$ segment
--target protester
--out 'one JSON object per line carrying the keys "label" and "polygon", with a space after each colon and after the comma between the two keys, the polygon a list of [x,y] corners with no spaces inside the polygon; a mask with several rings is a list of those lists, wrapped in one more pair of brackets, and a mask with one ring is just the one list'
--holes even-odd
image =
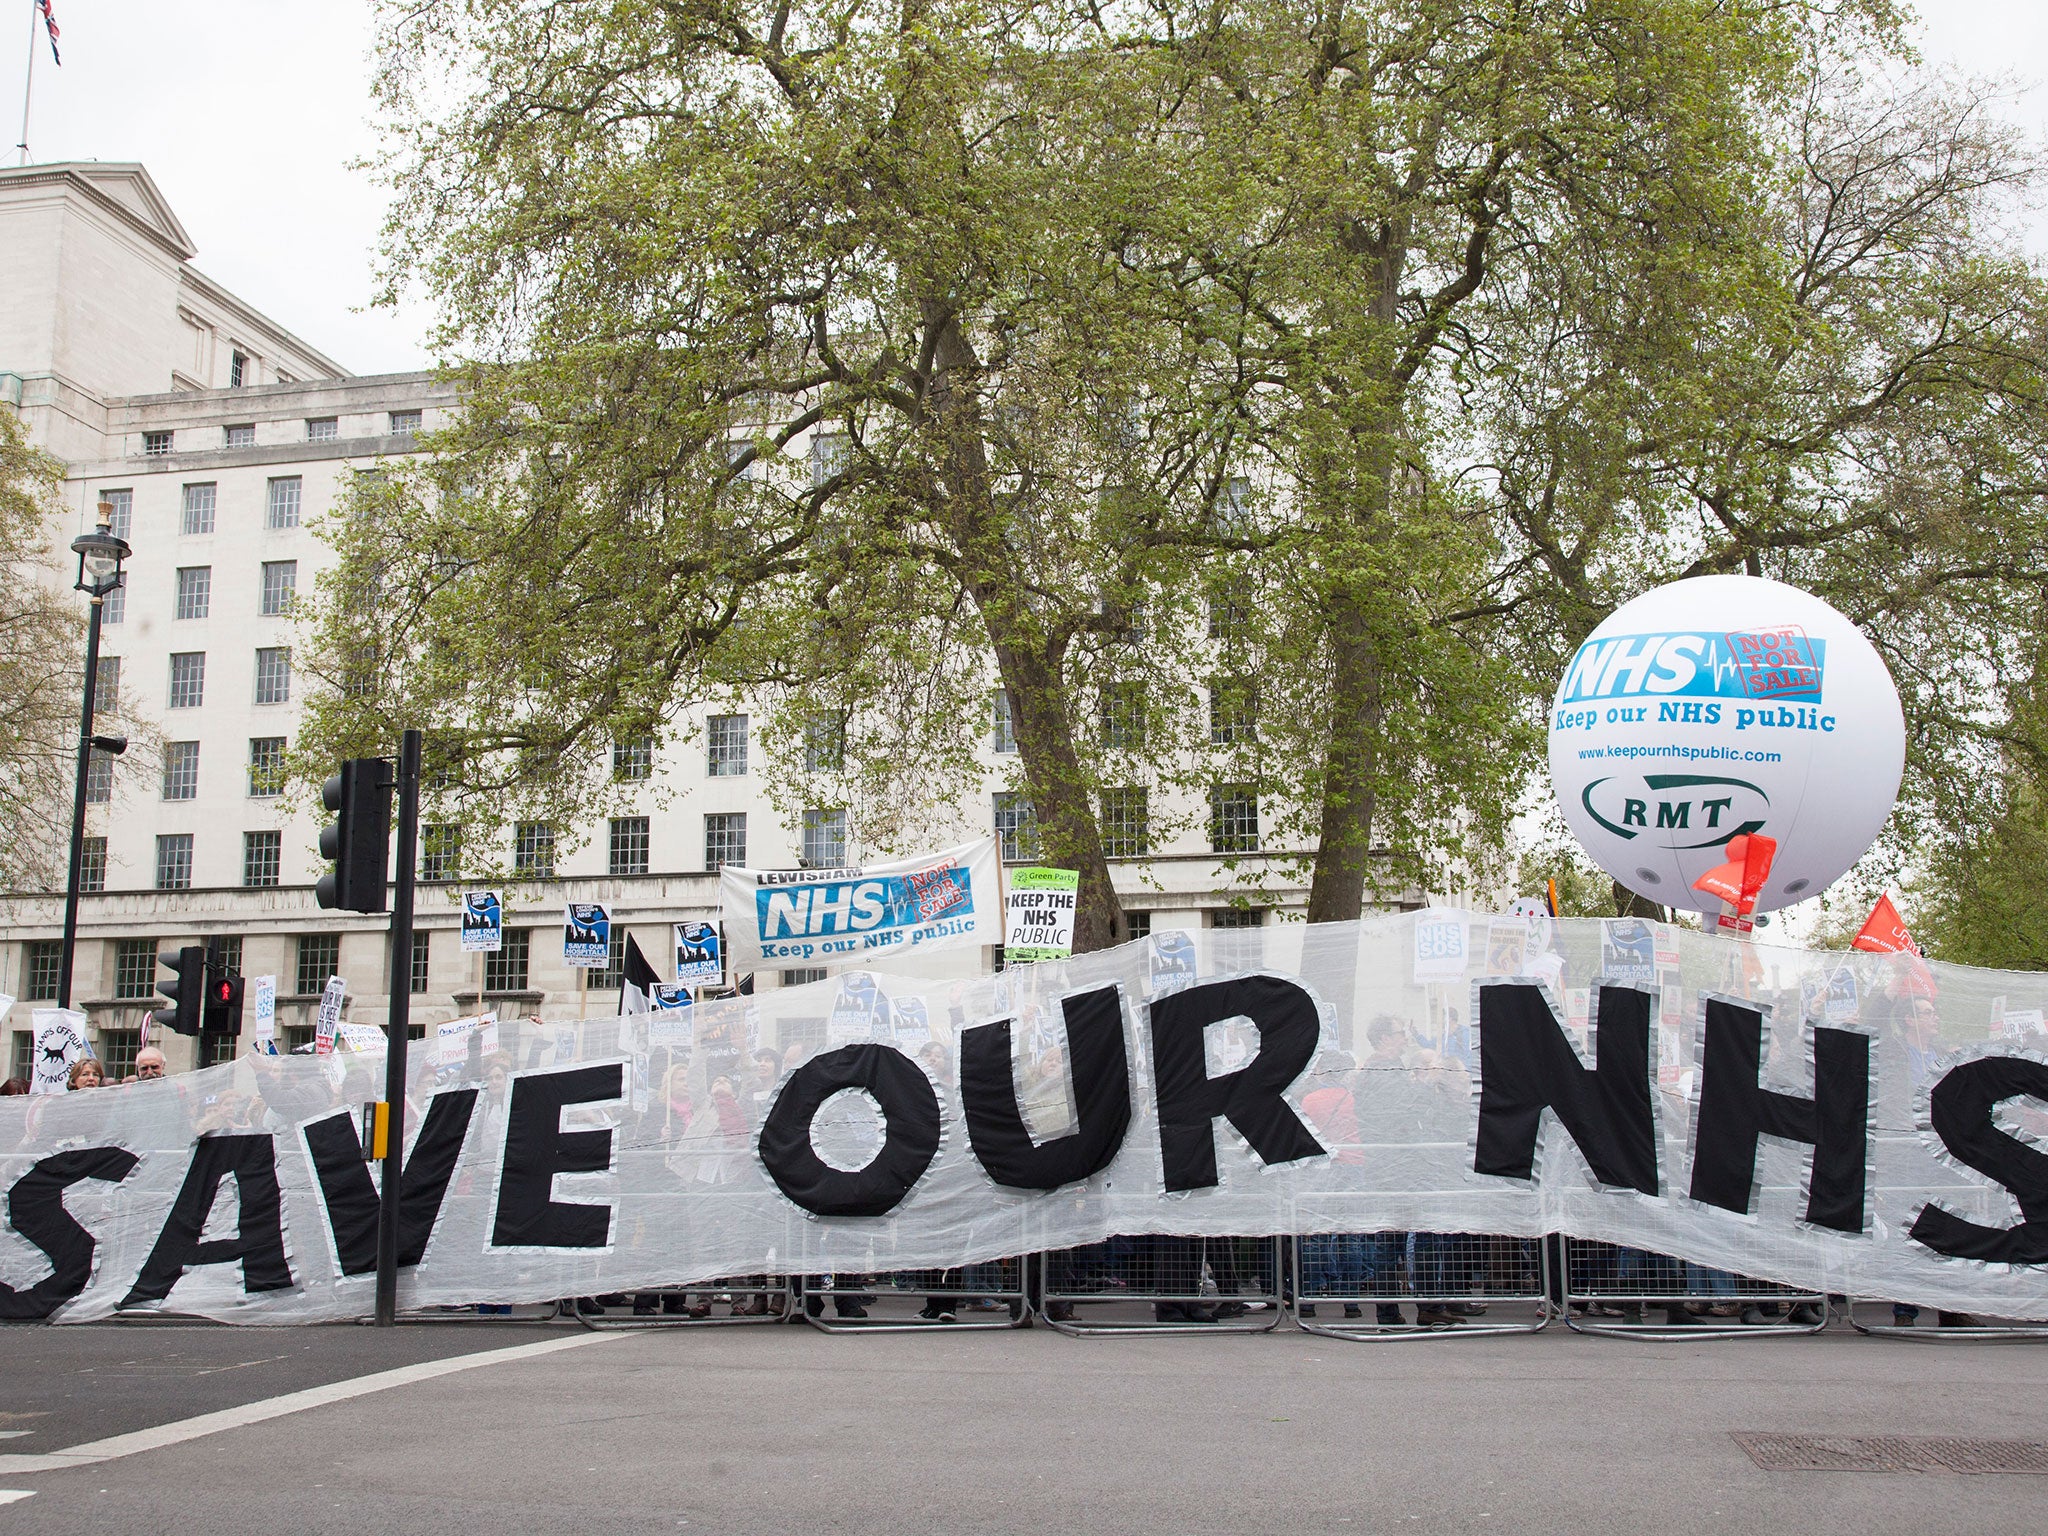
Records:
{"label": "protester", "polygon": [[67,1080],[67,1091],[98,1088],[104,1085],[104,1073],[102,1065],[96,1057],[87,1056],[80,1058],[71,1065]]}
{"label": "protester", "polygon": [[166,1075],[167,1063],[164,1054],[156,1046],[145,1046],[137,1054],[134,1073],[126,1080],[132,1082],[160,1079]]}
{"label": "protester", "polygon": [[30,1092],[30,1085],[24,1078],[10,1077],[0,1084],[0,1097],[11,1096],[27,1096]]}

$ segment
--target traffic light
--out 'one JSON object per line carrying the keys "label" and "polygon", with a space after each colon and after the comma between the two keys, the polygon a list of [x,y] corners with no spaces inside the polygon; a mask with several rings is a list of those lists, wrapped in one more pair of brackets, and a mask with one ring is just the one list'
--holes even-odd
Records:
{"label": "traffic light", "polygon": [[204,946],[189,945],[173,951],[159,953],[159,963],[173,973],[171,978],[157,982],[157,990],[172,1001],[173,1006],[155,1010],[150,1017],[157,1027],[185,1035],[198,1035],[205,997],[207,952]]}
{"label": "traffic light", "polygon": [[235,1037],[240,1035],[244,984],[243,977],[231,972],[226,963],[225,947],[220,939],[209,940],[206,952],[206,986],[201,1028],[205,1034]]}
{"label": "traffic light", "polygon": [[386,872],[389,861],[390,815],[394,776],[390,763],[382,758],[344,760],[338,773],[324,783],[321,797],[327,810],[337,814],[337,820],[321,831],[319,847],[322,857],[333,862],[335,868],[317,881],[316,898],[322,908],[339,908],[368,914],[387,910]]}

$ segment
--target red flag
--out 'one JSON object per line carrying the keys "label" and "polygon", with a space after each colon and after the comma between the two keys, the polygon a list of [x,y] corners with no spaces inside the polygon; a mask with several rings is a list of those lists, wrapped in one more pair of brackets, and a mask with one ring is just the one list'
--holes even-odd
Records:
{"label": "red flag", "polygon": [[1852,947],[1863,951],[1881,953],[1903,952],[1918,956],[1923,952],[1913,939],[1888,892],[1879,897],[1868,918],[1852,942]]}

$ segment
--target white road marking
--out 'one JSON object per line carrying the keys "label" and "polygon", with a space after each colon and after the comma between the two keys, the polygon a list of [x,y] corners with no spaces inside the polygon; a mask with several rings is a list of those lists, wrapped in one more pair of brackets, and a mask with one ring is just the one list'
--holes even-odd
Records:
{"label": "white road marking", "polygon": [[530,1358],[600,1342],[622,1335],[586,1331],[577,1335],[423,1362],[320,1386],[42,1454],[0,1455],[0,1474],[25,1474],[90,1465],[144,1452],[314,1408],[479,1367]]}
{"label": "white road marking", "polygon": [[0,1439],[18,1438],[27,1436],[37,1432],[33,1430],[0,1430]]}
{"label": "white road marking", "polygon": [[0,1489],[0,1505],[10,1504],[33,1496],[33,1490],[22,1490]]}

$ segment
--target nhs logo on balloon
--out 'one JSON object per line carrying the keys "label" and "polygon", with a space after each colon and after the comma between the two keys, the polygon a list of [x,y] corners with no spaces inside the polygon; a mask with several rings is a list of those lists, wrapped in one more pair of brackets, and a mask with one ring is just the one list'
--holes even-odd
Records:
{"label": "nhs logo on balloon", "polygon": [[1663,633],[1595,636],[1580,647],[1569,668],[1559,695],[1559,704],[1644,698],[1675,701],[1669,708],[1660,708],[1657,717],[1667,722],[1717,722],[1702,706],[1689,711],[1677,700],[1759,700],[1819,703],[1822,699],[1828,643],[1795,624],[1767,628],[1714,633]]}

